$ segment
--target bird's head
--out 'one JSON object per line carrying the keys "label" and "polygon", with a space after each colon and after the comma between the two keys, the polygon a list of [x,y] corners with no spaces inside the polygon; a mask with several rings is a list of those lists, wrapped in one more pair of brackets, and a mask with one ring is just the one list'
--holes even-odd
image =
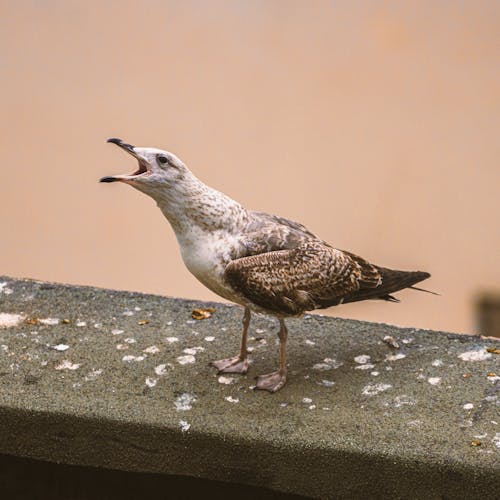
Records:
{"label": "bird's head", "polygon": [[143,148],[133,146],[117,138],[111,138],[106,141],[115,144],[122,149],[134,157],[138,163],[138,168],[133,173],[101,177],[100,182],[123,182],[153,197],[158,190],[182,188],[182,184],[190,181],[193,176],[181,160],[173,154],[169,152],[154,148]]}

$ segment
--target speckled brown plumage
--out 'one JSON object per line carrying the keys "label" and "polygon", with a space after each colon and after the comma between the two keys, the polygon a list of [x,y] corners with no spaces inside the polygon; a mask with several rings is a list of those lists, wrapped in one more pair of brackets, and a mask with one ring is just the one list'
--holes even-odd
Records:
{"label": "speckled brown plumage", "polygon": [[252,311],[269,313],[277,316],[280,322],[280,370],[258,377],[256,387],[274,392],[282,387],[286,380],[286,359],[285,352],[287,333],[284,317],[297,316],[307,311],[329,307],[343,303],[371,299],[398,301],[391,294],[425,279],[431,275],[424,272],[395,271],[372,264],[352,253],[336,249],[316,236],[301,224],[281,217],[249,210],[227,196],[209,187],[196,178],[176,156],[168,152],[152,148],[137,148],[116,138],[109,140],[138,159],[139,169],[131,175],[108,176],[100,179],[104,182],[122,181],[152,197],[174,229],[184,262],[191,273],[207,287],[223,297],[245,307],[242,339],[239,353],[236,357],[223,359],[212,363],[220,372],[245,373],[248,369],[246,341]]}

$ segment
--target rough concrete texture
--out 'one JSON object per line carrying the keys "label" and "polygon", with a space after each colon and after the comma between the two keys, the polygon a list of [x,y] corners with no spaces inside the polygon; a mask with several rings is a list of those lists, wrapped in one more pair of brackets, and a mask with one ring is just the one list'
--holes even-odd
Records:
{"label": "rough concrete texture", "polygon": [[[62,285],[0,277],[0,453],[73,464],[98,466],[114,469],[184,475],[255,485],[311,497],[334,498],[497,498],[499,486],[500,419],[497,393],[500,377],[500,356],[494,352],[499,342],[489,339],[314,316],[289,321],[289,381],[276,395],[252,390],[255,374],[269,372],[277,366],[276,319],[253,316],[249,343],[253,362],[247,376],[218,376],[208,361],[236,354],[240,342],[241,308],[209,303],[216,309],[211,318],[198,321],[191,319],[192,308],[208,306],[203,303],[141,294]],[[400,347],[393,348],[383,339],[391,335]]]}

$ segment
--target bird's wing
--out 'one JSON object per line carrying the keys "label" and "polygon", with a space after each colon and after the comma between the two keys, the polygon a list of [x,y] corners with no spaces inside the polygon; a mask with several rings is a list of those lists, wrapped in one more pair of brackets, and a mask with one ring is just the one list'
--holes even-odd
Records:
{"label": "bird's wing", "polygon": [[246,249],[246,256],[254,255],[282,250],[290,250],[304,245],[307,241],[320,239],[303,225],[294,221],[262,212],[251,211],[252,218],[250,223],[246,229],[242,242]]}
{"label": "bird's wing", "polygon": [[227,265],[225,272],[225,277],[230,286],[251,302],[267,310],[279,313],[296,315],[308,310],[327,307],[341,303],[343,298],[363,288],[376,288],[380,283],[380,275],[375,267],[357,256],[333,248],[318,240],[307,240],[298,248],[262,253],[234,260]]}

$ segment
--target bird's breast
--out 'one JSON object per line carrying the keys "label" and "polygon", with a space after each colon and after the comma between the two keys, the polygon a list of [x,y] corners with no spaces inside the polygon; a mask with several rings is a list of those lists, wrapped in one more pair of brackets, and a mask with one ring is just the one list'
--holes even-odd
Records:
{"label": "bird's breast", "polygon": [[213,233],[207,234],[202,232],[196,233],[179,238],[180,249],[183,260],[187,268],[198,280],[215,293],[229,300],[235,301],[235,295],[233,290],[225,283],[224,276],[224,272],[227,265],[234,257],[238,252],[240,244],[237,238],[231,235],[220,233]]}

